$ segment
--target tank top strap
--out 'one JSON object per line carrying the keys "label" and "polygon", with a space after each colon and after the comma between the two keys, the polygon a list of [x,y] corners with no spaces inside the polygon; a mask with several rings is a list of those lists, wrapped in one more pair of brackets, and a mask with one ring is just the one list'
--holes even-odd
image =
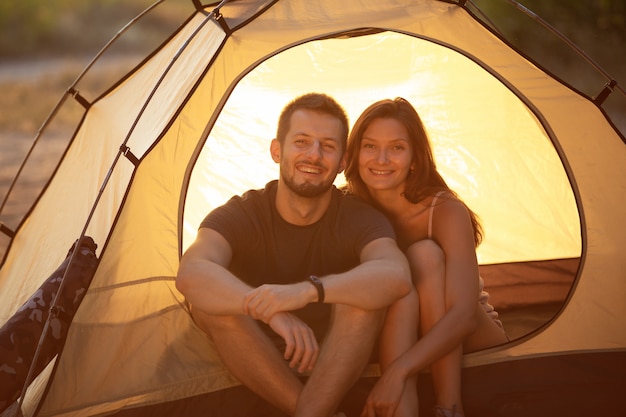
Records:
{"label": "tank top strap", "polygon": [[435,194],[432,201],[431,202],[429,210],[428,231],[428,239],[432,239],[432,221],[433,217],[434,207],[440,195],[442,195],[445,191],[446,190],[442,190]]}

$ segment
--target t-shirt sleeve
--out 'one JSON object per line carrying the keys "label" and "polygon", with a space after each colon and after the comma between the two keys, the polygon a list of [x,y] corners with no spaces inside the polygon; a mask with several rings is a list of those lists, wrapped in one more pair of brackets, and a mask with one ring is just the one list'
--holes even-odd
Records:
{"label": "t-shirt sleeve", "polygon": [[344,211],[344,217],[343,222],[348,232],[352,236],[354,244],[354,250],[356,254],[360,254],[364,247],[371,242],[381,238],[391,238],[395,240],[396,236],[393,228],[390,222],[385,215],[373,207],[352,196],[346,196],[348,210]]}
{"label": "t-shirt sleeve", "polygon": [[233,248],[238,246],[238,238],[248,230],[249,230],[241,203],[241,197],[235,196],[223,205],[212,210],[202,221],[199,228],[209,228],[214,230],[221,234],[229,243]]}

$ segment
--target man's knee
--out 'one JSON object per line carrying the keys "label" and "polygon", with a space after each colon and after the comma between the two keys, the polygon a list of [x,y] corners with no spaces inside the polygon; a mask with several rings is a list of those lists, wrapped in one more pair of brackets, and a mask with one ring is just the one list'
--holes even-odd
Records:
{"label": "man's knee", "polygon": [[212,338],[217,334],[220,334],[225,332],[230,333],[242,328],[246,325],[245,320],[248,318],[244,316],[226,315],[211,315],[192,309],[191,314],[194,321],[199,328]]}
{"label": "man's knee", "polygon": [[337,325],[345,329],[346,332],[353,332],[359,334],[363,334],[363,332],[374,334],[378,334],[382,328],[385,317],[386,309],[371,310],[367,310],[341,304],[336,304],[333,316],[333,325]]}

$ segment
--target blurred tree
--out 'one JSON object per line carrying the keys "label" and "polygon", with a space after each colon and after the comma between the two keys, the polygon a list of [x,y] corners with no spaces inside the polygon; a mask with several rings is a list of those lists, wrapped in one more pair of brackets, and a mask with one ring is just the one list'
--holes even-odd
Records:
{"label": "blurred tree", "polygon": [[87,3],[76,0],[58,0],[47,2],[43,2],[35,0],[9,0],[0,2],[0,26],[2,33],[0,40],[0,55],[8,56],[15,55],[27,55],[48,50],[58,41],[60,33],[68,30],[73,16],[79,16],[86,8]]}
{"label": "blurred tree", "polygon": [[[136,15],[157,0],[0,0],[0,59],[49,56],[60,57],[82,54],[92,56]],[[621,84],[626,81],[626,0],[516,0],[522,5],[553,26],[579,47]],[[559,39],[548,32],[530,17],[518,11],[512,0],[469,0],[468,5],[476,4],[504,35],[507,40],[532,59],[570,85],[592,97],[598,94],[607,81]],[[116,52],[146,51],[160,42],[163,35],[169,33],[168,28],[174,28],[193,11],[191,0],[167,0],[145,19],[139,28],[116,44]],[[620,100],[613,107],[622,124],[626,125],[626,99],[614,93],[609,100]]]}
{"label": "blurred tree", "polygon": [[607,81],[560,39],[546,30],[532,17],[532,13],[547,22],[575,44],[612,76],[626,82],[626,53],[626,0],[587,0],[578,2],[569,0],[516,0],[521,6],[531,11],[531,17],[521,12],[508,0],[471,0],[495,25],[513,45],[547,69],[590,96],[596,95]]}
{"label": "blurred tree", "polygon": [[[95,53],[130,20],[155,2],[155,0],[94,0],[90,1],[78,0],[1,0],[0,5],[0,57],[27,57],[66,54]],[[166,9],[166,12],[150,13],[150,27],[155,31],[167,21],[180,18],[175,7],[163,6],[158,9]],[[170,0],[164,3],[170,6],[178,2]],[[186,18],[191,7],[185,7]],[[135,37],[134,42],[141,42],[141,39]],[[143,35],[150,36],[150,32]],[[192,3],[188,0],[184,3]]]}

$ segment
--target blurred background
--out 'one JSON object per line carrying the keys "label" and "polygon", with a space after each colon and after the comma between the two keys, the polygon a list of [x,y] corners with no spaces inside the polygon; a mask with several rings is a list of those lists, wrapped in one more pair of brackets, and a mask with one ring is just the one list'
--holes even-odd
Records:
{"label": "blurred background", "polygon": [[[195,11],[191,0],[167,0],[159,3],[152,0],[1,0],[0,5],[0,133],[0,203],[5,196],[13,179],[39,130],[68,88],[80,79],[75,88],[88,100],[94,100],[137,64]],[[583,50],[614,79],[626,85],[626,0],[519,0],[521,4],[552,25]],[[579,91],[591,97],[598,95],[607,82],[588,62],[539,24],[536,18],[530,17],[506,0],[472,0],[467,3],[476,15],[482,18],[475,5],[488,17],[489,25],[495,27],[513,44],[542,66]],[[31,154],[29,159],[35,167],[22,181],[19,193],[14,189],[0,219],[5,225],[16,226],[55,167],[53,163],[62,152],[84,110],[72,100],[73,106],[63,106],[40,138],[47,143],[40,154]],[[616,90],[605,102],[604,108],[622,134],[626,136],[626,97]],[[94,64],[83,78],[80,74],[104,46],[122,31],[123,35]],[[148,13],[126,29],[126,25],[147,8]]]}
{"label": "blurred background", "polygon": [[[153,4],[154,0],[3,0],[0,4],[0,138],[9,133],[33,136],[61,95],[95,54],[122,28],[139,13]],[[580,47],[603,68],[617,80],[626,83],[626,0],[521,0],[521,4],[549,22]],[[475,0],[473,1],[510,41],[564,80],[591,97],[597,95],[606,81],[597,75],[584,60],[566,48],[558,38],[545,31],[532,19],[522,13],[505,0]],[[117,43],[113,58],[108,58],[108,68],[115,67],[115,57],[122,63],[124,57],[143,54],[155,47],[169,31],[183,21],[192,11],[191,0],[168,0],[151,11],[135,31],[122,37],[124,42]],[[611,100],[620,93],[613,93],[607,101],[607,107],[622,132],[626,132],[626,100]],[[90,87],[96,89],[107,86],[119,76],[120,71],[107,71],[103,67]]]}

